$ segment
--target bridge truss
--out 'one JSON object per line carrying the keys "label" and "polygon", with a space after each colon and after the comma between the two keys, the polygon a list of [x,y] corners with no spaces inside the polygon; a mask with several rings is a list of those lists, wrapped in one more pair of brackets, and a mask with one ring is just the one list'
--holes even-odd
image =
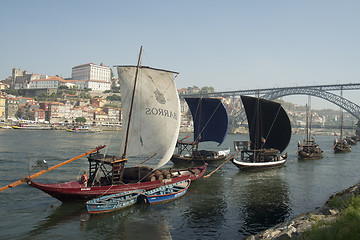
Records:
{"label": "bridge truss", "polygon": [[[221,92],[205,93],[201,93],[201,96],[206,97],[238,97],[241,95],[260,95],[263,99],[273,100],[284,96],[295,95],[308,95],[321,98],[330,102],[340,107],[349,113],[357,119],[360,120],[360,106],[343,97],[330,92],[332,91],[356,90],[360,89],[360,84],[336,84],[334,85],[328,85],[306,86],[295,87],[275,88],[258,89],[233,91]],[[200,94],[193,94],[189,95],[182,95],[179,97],[191,97],[200,96]]]}

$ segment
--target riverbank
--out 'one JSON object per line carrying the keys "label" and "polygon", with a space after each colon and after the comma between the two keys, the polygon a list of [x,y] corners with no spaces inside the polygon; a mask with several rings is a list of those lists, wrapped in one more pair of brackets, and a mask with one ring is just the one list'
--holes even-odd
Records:
{"label": "riverbank", "polygon": [[321,229],[328,228],[327,231],[333,226],[331,224],[340,219],[341,214],[341,210],[345,202],[349,202],[354,196],[359,198],[360,187],[360,183],[357,184],[342,191],[336,194],[331,196],[325,205],[310,212],[302,214],[288,221],[279,224],[273,227],[254,235],[249,236],[244,239],[249,240],[264,240],[289,239],[293,238],[298,239],[310,239],[305,236],[311,236],[312,232],[315,226],[319,227],[316,229]]}

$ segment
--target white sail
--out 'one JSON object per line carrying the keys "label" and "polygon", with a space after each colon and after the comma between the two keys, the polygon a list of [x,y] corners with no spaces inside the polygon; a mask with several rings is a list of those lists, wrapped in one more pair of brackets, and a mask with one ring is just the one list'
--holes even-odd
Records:
{"label": "white sail", "polygon": [[[179,132],[180,124],[180,108],[178,95],[174,80],[174,72],[144,67],[139,67],[133,105],[126,151],[126,156],[132,156],[156,153],[162,157],[157,166],[158,169],[169,161],[174,151]],[[123,126],[120,149],[120,156],[124,155],[126,133],[130,111],[136,71],[136,66],[117,66],[122,96],[123,110]]]}

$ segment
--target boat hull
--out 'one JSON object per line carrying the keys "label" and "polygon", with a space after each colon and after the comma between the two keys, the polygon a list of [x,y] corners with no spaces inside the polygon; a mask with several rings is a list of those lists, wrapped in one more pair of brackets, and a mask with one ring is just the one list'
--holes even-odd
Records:
{"label": "boat hull", "polygon": [[336,142],[334,146],[334,153],[344,153],[351,152],[351,147],[348,143],[341,141],[340,142]]}
{"label": "boat hull", "polygon": [[299,158],[302,159],[307,159],[311,160],[315,159],[319,159],[323,158],[323,153],[321,152],[310,153],[302,150],[301,149],[298,153]]}
{"label": "boat hull", "polygon": [[[159,188],[151,190],[139,196],[139,201],[143,202],[147,204],[153,204],[165,202],[173,200],[178,198],[184,195],[187,191],[190,185],[191,180],[187,180],[181,182],[165,186],[163,186]],[[181,184],[183,185],[182,189],[178,191],[174,191],[173,187],[176,186],[180,185]]]}
{"label": "boat hull", "polygon": [[115,185],[99,186],[85,187],[81,181],[75,181],[63,183],[43,184],[38,183],[31,181],[28,184],[31,186],[39,189],[53,197],[63,202],[76,201],[87,201],[100,196],[107,195],[115,194],[128,191],[140,189],[149,190],[160,187],[166,184],[170,184],[190,179],[191,181],[195,181],[203,176],[207,168],[207,164],[204,164],[203,166],[177,170],[176,171],[172,170],[172,177],[168,179],[164,179],[152,181],[125,184]]}
{"label": "boat hull", "polygon": [[186,164],[190,164],[188,163],[194,164],[213,163],[217,163],[221,161],[222,161],[228,157],[230,153],[230,149],[226,149],[228,150],[220,151],[225,153],[221,155],[219,154],[218,154],[215,156],[182,156],[178,154],[174,154],[170,160],[175,164],[180,164],[178,165]]}
{"label": "boat hull", "polygon": [[87,209],[87,211],[91,214],[98,214],[111,212],[126,208],[127,207],[134,205],[137,201],[138,197],[141,193],[145,192],[145,190],[135,190],[133,191],[125,192],[117,194],[109,195],[98,198],[91,200],[86,203]]}
{"label": "boat hull", "polygon": [[249,162],[239,161],[235,159],[232,159],[232,163],[237,166],[240,170],[253,170],[264,169],[280,167],[286,164],[287,158],[283,157],[279,157],[281,158],[277,161],[265,162]]}

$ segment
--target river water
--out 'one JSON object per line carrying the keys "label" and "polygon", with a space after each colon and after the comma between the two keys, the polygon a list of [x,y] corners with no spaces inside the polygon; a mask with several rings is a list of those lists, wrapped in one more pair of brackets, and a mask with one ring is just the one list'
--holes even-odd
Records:
{"label": "river water", "polygon": [[[114,213],[89,217],[84,203],[62,203],[39,190],[25,184],[0,192],[0,239],[183,239],[240,239],[268,228],[302,213],[323,205],[331,195],[355,184],[360,181],[360,146],[354,145],[350,153],[334,155],[331,149],[334,137],[324,136],[317,136],[316,140],[324,151],[325,158],[318,160],[298,160],[294,155],[297,149],[297,141],[302,140],[303,136],[293,135],[287,150],[289,157],[287,164],[280,168],[254,172],[240,172],[230,161],[208,179],[200,179],[192,183],[186,195],[174,201],[154,206],[137,205]],[[35,172],[30,170],[37,160],[45,160],[51,166],[84,153],[100,145],[107,144],[106,154],[116,154],[119,146],[119,132],[85,133],[71,133],[63,131],[8,130],[3,128],[0,132],[0,186],[3,186]],[[73,180],[80,176],[81,171],[87,169],[87,158],[82,158],[43,175],[35,180],[42,183],[63,182]],[[247,135],[230,134],[220,148],[230,147],[233,153],[233,140],[247,140]],[[128,165],[134,165],[143,159],[132,159]],[[204,144],[204,148],[216,148],[216,144]],[[209,165],[207,173],[215,169],[217,165]],[[165,166],[172,167],[171,162]],[[147,164],[155,166],[155,162]]]}

